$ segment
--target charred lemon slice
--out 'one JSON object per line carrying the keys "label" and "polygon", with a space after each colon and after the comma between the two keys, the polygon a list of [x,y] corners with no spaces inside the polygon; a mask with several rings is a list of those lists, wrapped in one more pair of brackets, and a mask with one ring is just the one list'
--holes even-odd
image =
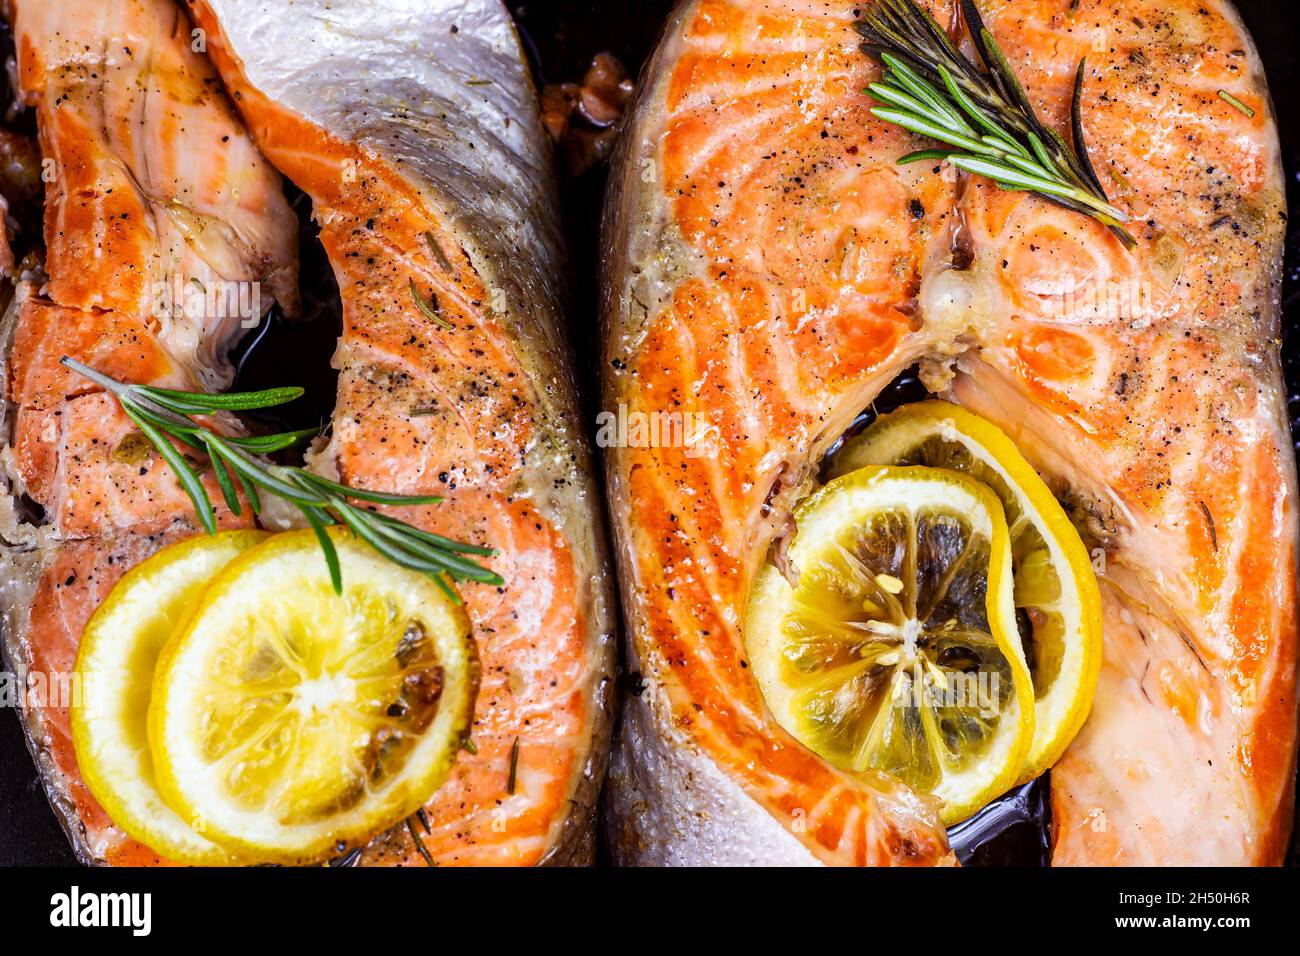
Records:
{"label": "charred lemon slice", "polygon": [[262,862],[305,863],[360,843],[416,811],[444,781],[468,731],[477,687],[478,665],[467,615],[432,579],[393,564],[337,526],[330,530],[341,564],[343,591],[336,594],[312,530],[277,535],[233,561],[218,575],[160,655],[149,713],[149,738],[161,794],[191,826],[247,858]]}
{"label": "charred lemon slice", "polygon": [[234,854],[195,831],[165,803],[156,786],[146,727],[155,667],[161,649],[191,609],[211,577],[234,558],[270,537],[258,531],[234,531],[188,539],[163,549],[125,574],[92,616],[82,634],[75,669],[82,694],[71,709],[72,736],[79,770],[92,793],[121,830],[173,862],[195,865],[227,865],[238,861]]}
{"label": "charred lemon slice", "polygon": [[1001,501],[1009,527],[1018,625],[1035,691],[1036,733],[1019,780],[1030,780],[1057,761],[1085,721],[1096,689],[1101,659],[1101,614],[1098,587],[1086,547],[1051,492],[1007,436],[993,424],[951,403],[935,400],[909,405],[883,417],[843,447],[833,462],[832,474],[844,474],[866,465],[919,465],[963,471],[990,487]]}
{"label": "charred lemon slice", "polygon": [[991,491],[967,476],[935,469],[870,467],[833,481],[805,500],[795,512],[797,529],[785,552],[789,578],[771,564],[758,574],[745,621],[746,642],[758,682],[775,717],[791,734],[839,768],[856,773],[883,772],[943,801],[942,819],[948,824],[963,819],[1014,784],[1033,734],[1033,692],[1015,632],[1009,541],[1001,507]]}

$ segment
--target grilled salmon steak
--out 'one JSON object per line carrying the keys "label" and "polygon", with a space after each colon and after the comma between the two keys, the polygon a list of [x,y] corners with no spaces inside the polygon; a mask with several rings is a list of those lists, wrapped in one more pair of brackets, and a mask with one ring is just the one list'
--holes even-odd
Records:
{"label": "grilled salmon steak", "polygon": [[[611,771],[607,826],[615,858],[626,863],[938,864],[952,859],[933,805],[888,779],[843,773],[786,734],[766,707],[746,658],[742,621],[753,577],[817,478],[822,457],[889,381],[916,364],[928,388],[1001,426],[1050,485],[1094,554],[1104,607],[1104,662],[1090,718],[1050,775],[1055,864],[1278,864],[1291,828],[1296,742],[1296,478],[1279,365],[1278,293],[1285,206],[1276,129],[1258,57],[1233,8],[1222,0],[985,0],[978,7],[1045,124],[1067,132],[1076,66],[1086,56],[1082,118],[1091,160],[1113,203],[1132,216],[1133,251],[1093,219],[936,162],[897,165],[903,154],[933,145],[873,116],[866,86],[880,77],[880,64],[860,51],[853,4],[763,0],[690,0],[676,9],[641,87],[617,160],[605,220],[605,407],[698,416],[711,447],[648,442],[607,452],[608,483],[636,694],[629,697]],[[955,38],[964,34],[957,3],[926,4]]]}
{"label": "grilled salmon steak", "polygon": [[[58,364],[65,354],[126,381],[207,390],[230,383],[227,352],[244,330],[255,326],[275,298],[291,313],[297,302],[297,223],[284,198],[281,181],[243,129],[210,64],[194,50],[190,19],[170,0],[119,0],[89,4],[10,0],[21,95],[36,111],[45,175],[45,276],[24,275],[3,320],[5,413],[4,486],[0,504],[0,580],[6,659],[29,687],[23,714],[28,740],[50,800],[83,862],[160,863],[156,854],[115,828],[80,778],[70,736],[69,707],[79,690],[71,678],[79,636],[88,618],[120,575],[162,545],[197,531],[192,505],[166,466],[107,393]],[[222,526],[240,522],[223,507],[217,517]]]}
{"label": "grilled salmon steak", "polygon": [[401,511],[402,517],[429,531],[500,550],[490,565],[507,580],[502,589],[468,585],[463,591],[479,648],[482,678],[472,730],[473,751],[460,754],[450,777],[426,805],[429,833],[403,827],[372,843],[360,862],[424,866],[423,852],[438,864],[509,865],[573,861],[585,853],[607,749],[613,655],[612,596],[598,524],[598,504],[576,407],[576,391],[562,331],[565,272],[548,144],[540,124],[537,100],[511,19],[498,1],[386,0],[368,3],[209,0],[192,4],[213,58],[267,159],[310,196],[342,298],[344,327],[333,362],[340,374],[331,440],[312,457],[312,467],[358,488],[446,496],[441,505]]}

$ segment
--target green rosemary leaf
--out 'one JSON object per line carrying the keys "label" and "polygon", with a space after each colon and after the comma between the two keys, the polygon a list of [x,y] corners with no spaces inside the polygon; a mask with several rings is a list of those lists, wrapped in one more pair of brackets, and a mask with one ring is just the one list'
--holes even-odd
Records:
{"label": "green rosemary leaf", "polygon": [[918,25],[920,29],[929,39],[933,43],[946,54],[947,58],[953,61],[960,62],[962,58],[960,53],[945,30],[924,7],[916,6],[921,15],[918,20]]}
{"label": "green rosemary leaf", "polygon": [[333,589],[336,594],[342,594],[342,578],[340,564],[335,547],[326,530],[326,525],[333,522],[314,508],[305,507],[300,509],[314,531],[323,551]]}
{"label": "green rosemary leaf", "polygon": [[131,391],[133,400],[142,405],[146,403],[154,409],[160,409],[177,416],[186,416],[198,414],[212,414],[212,409],[176,400],[164,395],[156,395],[146,392],[143,387],[133,387]]}
{"label": "green rosemary leaf", "polygon": [[885,48],[879,48],[875,54],[888,69],[885,75],[887,81],[901,86],[914,96],[928,103],[932,108],[951,116],[954,123],[964,122],[952,107],[944,101],[942,97],[937,95],[933,88],[911,64]]}
{"label": "green rosemary leaf", "polygon": [[513,795],[516,789],[518,764],[520,749],[520,738],[516,736],[513,742],[510,759],[508,780],[507,785],[507,793]]}
{"label": "green rosemary leaf", "polygon": [[[374,531],[414,558],[426,561],[461,578],[497,585],[505,583],[498,575],[483,568],[475,562],[435,547],[408,533],[406,526],[373,521]],[[368,522],[372,513],[366,512]]]}
{"label": "green rosemary leaf", "polygon": [[944,128],[924,118],[899,110],[877,107],[869,111],[879,118],[903,127],[912,132],[982,155],[996,155],[995,151],[978,140]]}
{"label": "green rosemary leaf", "polygon": [[250,482],[246,476],[237,471],[233,473],[240,484],[249,503],[254,515],[261,516],[261,504],[260,497],[255,485]]}
{"label": "green rosemary leaf", "polygon": [[[1027,122],[1033,127],[1041,126],[1030,100],[1009,62],[991,33],[980,22],[978,26],[971,24],[972,34],[981,37],[979,48],[985,63],[1001,87],[1003,93],[1019,108]],[[975,9],[974,4],[964,0],[963,8]]]}
{"label": "green rosemary leaf", "polygon": [[1001,160],[1031,176],[1044,177],[1046,172],[1039,163],[1032,159],[1024,158],[1018,155],[1008,155],[1004,154]]}
{"label": "green rosemary leaf", "polygon": [[1089,182],[1097,194],[1104,196],[1105,192],[1091,162],[1086,145],[1082,117],[1082,96],[1086,65],[1086,58],[1081,58],[1077,66],[1071,101],[1071,134],[1076,147],[1081,166]]}
{"label": "green rosemary leaf", "polygon": [[446,273],[450,273],[454,272],[453,267],[431,232],[425,231],[424,236],[433,256]]}
{"label": "green rosemary leaf", "polygon": [[959,169],[988,177],[999,183],[1008,182],[1021,188],[1072,198],[1078,190],[1055,181],[1020,170],[1006,164],[975,157],[957,156],[949,156],[949,162]]}
{"label": "green rosemary leaf", "polygon": [[296,445],[305,440],[317,436],[320,432],[320,428],[313,428],[260,436],[242,437],[226,437],[225,442],[255,454],[267,454],[285,449]]}
{"label": "green rosemary leaf", "polygon": [[1054,159],[1047,151],[1040,137],[1034,133],[1028,133],[1027,138],[1033,154],[1043,166],[1050,168],[1054,165]]}
{"label": "green rosemary leaf", "polygon": [[124,412],[150,441],[176,474],[179,481],[194,505],[196,517],[209,534],[216,534],[216,528],[211,502],[200,480],[189,464],[168,439],[154,424],[141,415],[131,403],[127,402],[122,404]]}
{"label": "green rosemary leaf", "polygon": [[355,488],[343,485],[311,472],[303,472],[303,476],[314,485],[354,499],[382,504],[405,505],[424,505],[439,504],[444,500],[441,496],[431,495],[410,495],[381,492]]}
{"label": "green rosemary leaf", "polygon": [[244,475],[252,482],[262,488],[299,506],[305,505],[319,507],[327,503],[327,499],[323,497],[313,489],[291,483],[283,479],[280,474],[287,473],[292,474],[294,470],[290,469],[266,468],[259,463],[245,457],[245,453],[226,445],[224,440],[209,432],[213,445],[224,460],[228,462],[234,470]]}
{"label": "green rosemary leaf", "polygon": [[[387,559],[400,566],[408,569],[431,574],[440,574],[443,568],[410,554],[402,549],[395,547],[362,518],[361,513],[344,502],[331,506],[331,513],[341,521],[354,533]],[[458,604],[461,603],[461,599],[452,591],[448,596]]]}
{"label": "green rosemary leaf", "polygon": [[1021,149],[1011,142],[1005,131],[992,121],[960,88],[955,82],[950,71],[941,63],[936,66],[946,89],[964,113],[989,134],[1001,143],[1007,144],[1007,151],[1014,152]]}
{"label": "green rosemary leaf", "polygon": [[1226,90],[1221,89],[1216,92],[1218,96],[1238,111],[1249,118],[1254,118],[1255,114],[1255,110],[1244,103]]}
{"label": "green rosemary leaf", "polygon": [[214,476],[221,490],[227,505],[236,516],[242,514],[241,505],[229,472],[220,455],[215,452],[210,444],[204,441],[212,467]]}
{"label": "green rosemary leaf", "polygon": [[886,80],[891,83],[897,83],[917,99],[925,102],[934,110],[948,117],[951,124],[965,124],[959,113],[946,103],[920,75],[899,58],[888,52],[882,52],[879,56],[887,68]]}
{"label": "green rosemary leaf", "polygon": [[420,311],[429,319],[444,329],[450,330],[455,327],[440,315],[438,309],[436,295],[430,300],[425,300],[420,293],[413,277],[409,282],[410,291],[413,299]]}
{"label": "green rosemary leaf", "polygon": [[951,127],[952,121],[946,114],[942,114],[914,97],[885,83],[872,83],[866,89],[876,99],[930,120],[937,125]]}
{"label": "green rosemary leaf", "polygon": [[1004,154],[1009,159],[1013,157],[1029,162],[1034,161],[1020,144],[1010,142],[997,136],[987,134],[980,137],[981,141]]}
{"label": "green rosemary leaf", "polygon": [[491,572],[487,572],[472,561],[434,549],[426,543],[404,534],[404,529],[373,521],[371,513],[353,509],[349,509],[366,528],[368,532],[384,540],[390,546],[399,551],[420,570],[436,573],[445,571],[455,576],[468,577],[472,574],[490,576]]}
{"label": "green rosemary leaf", "polygon": [[173,424],[170,418],[163,416],[146,406],[138,404],[133,400],[128,399],[122,403],[125,410],[128,404],[134,412],[153,425],[182,443],[198,452],[206,452],[206,447],[198,435],[200,430],[197,426],[187,427]]}
{"label": "green rosemary leaf", "polygon": [[923,149],[906,154],[897,160],[897,165],[904,165],[916,162],[935,161],[945,161],[953,154],[954,150],[932,149]]}
{"label": "green rosemary leaf", "polygon": [[198,414],[204,411],[229,411],[258,409],[282,405],[301,397],[305,390],[295,386],[280,387],[251,392],[233,393],[207,393],[182,391],[144,385],[132,387],[163,404],[168,402],[193,409],[181,414]]}
{"label": "green rosemary leaf", "polygon": [[443,593],[446,596],[455,603],[460,603],[459,596],[445,574],[430,574],[430,577]]}
{"label": "green rosemary leaf", "polygon": [[383,513],[375,512],[374,517],[381,522],[399,525],[407,529],[407,533],[414,535],[438,547],[457,552],[490,557],[495,556],[499,553],[497,549],[464,543],[413,527],[397,519]]}

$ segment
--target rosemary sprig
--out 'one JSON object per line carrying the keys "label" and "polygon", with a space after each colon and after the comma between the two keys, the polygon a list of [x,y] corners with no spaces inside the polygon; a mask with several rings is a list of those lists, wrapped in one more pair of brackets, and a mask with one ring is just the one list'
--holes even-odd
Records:
{"label": "rosemary sprig", "polygon": [[1111,205],[1089,160],[1081,120],[1081,96],[1086,61],[1080,60],[1076,71],[1071,112],[1072,149],[1059,134],[1042,123],[996,40],[985,26],[973,0],[961,0],[963,15],[981,62],[978,66],[965,57],[931,15],[913,0],[872,0],[855,27],[864,39],[862,50],[882,61],[883,78],[866,89],[881,105],[870,111],[879,118],[946,145],[942,148],[921,150],[902,157],[900,163],[942,159],[961,170],[987,177],[1002,189],[1031,192],[1103,223],[1130,249],[1137,243],[1123,225],[1131,220],[1127,214]]}
{"label": "rosemary sprig", "polygon": [[429,575],[452,600],[460,600],[450,582],[469,580],[497,586],[504,584],[502,577],[465,555],[492,557],[496,550],[468,544],[418,529],[394,517],[355,505],[353,501],[392,505],[437,504],[441,496],[411,496],[352,488],[299,467],[268,464],[254,456],[285,449],[317,434],[318,428],[249,438],[222,436],[193,420],[192,416],[281,405],[303,394],[300,388],[280,388],[254,392],[209,395],[120,382],[64,355],[61,364],[102,386],[117,398],[123,410],[172,469],[193,503],[199,521],[210,534],[216,532],[213,506],[199,475],[172,440],[207,456],[227,506],[236,514],[242,513],[236,482],[256,515],[262,513],[259,489],[292,503],[302,512],[321,544],[335,591],[341,593],[342,581],[337,553],[325,527],[341,523],[395,564]]}

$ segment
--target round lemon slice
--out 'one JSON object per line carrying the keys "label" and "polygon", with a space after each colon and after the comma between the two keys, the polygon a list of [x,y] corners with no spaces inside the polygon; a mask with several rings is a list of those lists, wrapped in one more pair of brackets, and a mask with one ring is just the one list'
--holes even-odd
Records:
{"label": "round lemon slice", "polygon": [[360,844],[418,810],[444,781],[469,730],[478,682],[478,664],[468,616],[431,578],[393,564],[342,528],[328,529],[339,555],[343,590],[335,594],[315,533],[309,530],[279,534],[233,561],[211,582],[194,611],[161,652],[155,677],[148,731],[160,791],[168,803],[196,830],[258,862],[306,863]]}
{"label": "round lemon slice", "polygon": [[1000,503],[988,488],[960,473],[927,468],[867,467],[831,482],[803,502],[795,511],[796,530],[785,551],[784,573],[770,563],[757,576],[744,623],[745,640],[759,685],[774,716],[791,734],[839,768],[856,773],[883,772],[943,801],[941,816],[949,824],[965,818],[1014,784],[1033,736],[1033,690],[1015,631],[1009,538]]}
{"label": "round lemon slice", "polygon": [[995,491],[1005,511],[1010,534],[1015,598],[1019,627],[1035,691],[1036,733],[1019,781],[1031,780],[1058,760],[1087,718],[1096,688],[1101,660],[1101,608],[1098,587],[1086,547],[1054,496],[1008,437],[993,424],[949,402],[934,400],[908,405],[879,419],[837,452],[830,473],[844,474],[866,465],[918,465],[957,470],[969,474]]}
{"label": "round lemon slice", "polygon": [[233,531],[191,538],[163,549],[126,573],[92,616],[82,634],[75,668],[82,694],[71,710],[72,737],[81,775],[94,796],[121,830],[173,862],[195,865],[227,865],[238,861],[234,854],[195,831],[165,803],[156,786],[146,726],[155,666],[160,651],[213,575],[233,559],[270,536],[259,531]]}

